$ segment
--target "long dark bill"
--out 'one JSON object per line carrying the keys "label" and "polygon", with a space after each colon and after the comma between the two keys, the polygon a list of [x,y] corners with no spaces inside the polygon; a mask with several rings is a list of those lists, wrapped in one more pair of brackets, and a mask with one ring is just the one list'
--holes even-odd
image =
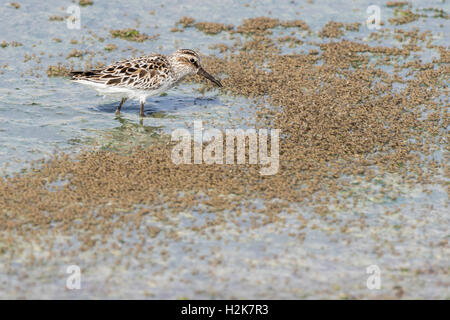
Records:
{"label": "long dark bill", "polygon": [[197,74],[202,76],[206,78],[215,84],[219,87],[223,87],[223,86],[220,81],[219,81],[216,79],[202,68],[203,67],[200,67],[197,72]]}

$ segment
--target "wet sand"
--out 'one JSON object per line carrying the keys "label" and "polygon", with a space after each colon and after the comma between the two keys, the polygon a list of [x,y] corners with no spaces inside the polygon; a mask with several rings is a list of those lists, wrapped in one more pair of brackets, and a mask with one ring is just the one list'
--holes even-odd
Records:
{"label": "wet sand", "polygon": [[[273,14],[210,21],[186,15],[170,16],[172,26],[153,32],[136,21],[137,33],[116,29],[87,28],[88,37],[60,48],[59,63],[36,62],[40,55],[26,54],[39,68],[25,78],[44,79],[65,90],[69,101],[87,118],[102,117],[98,120],[59,119],[76,130],[79,123],[98,121],[88,135],[71,136],[72,145],[55,144],[61,151],[28,164],[19,159],[21,170],[5,170],[0,182],[0,298],[44,298],[293,299],[315,298],[344,299],[448,298],[449,249],[448,242],[448,107],[449,41],[444,28],[430,31],[427,26],[448,25],[448,15],[439,4],[435,9],[381,2],[383,27],[369,32],[363,20],[337,19],[331,13],[311,22],[305,12],[317,10],[321,3],[290,4],[292,15]],[[153,99],[149,117],[139,122],[133,103],[124,117],[113,119],[114,103],[92,102],[93,93],[83,93],[78,100],[64,76],[73,67],[101,65],[113,53],[123,48],[167,41],[168,34],[181,40],[186,34],[210,38],[202,62],[206,69],[220,78],[225,88],[219,90],[196,76],[191,78],[172,93]],[[192,128],[192,120],[201,120],[209,128],[280,128],[280,171],[272,176],[260,176],[260,165],[175,165],[171,159],[170,131],[179,127]],[[82,269],[82,290],[66,290],[67,265],[77,264]],[[382,283],[380,290],[367,289],[367,266],[378,265]],[[6,46],[4,50],[25,50],[30,44]],[[12,93],[2,100],[2,113],[6,102],[15,100]],[[260,4],[240,5],[260,12]],[[150,17],[164,11],[161,7],[147,12]],[[55,111],[47,101],[36,107]],[[365,13],[366,4],[357,4],[353,8]],[[40,143],[48,145],[51,140],[41,136]],[[121,55],[139,52],[132,49],[123,51]],[[95,10],[97,2],[83,10]],[[117,41],[115,46],[104,47],[111,41]],[[44,86],[31,92],[50,90]],[[7,66],[3,77],[11,76]],[[15,123],[9,120],[6,130]]]}

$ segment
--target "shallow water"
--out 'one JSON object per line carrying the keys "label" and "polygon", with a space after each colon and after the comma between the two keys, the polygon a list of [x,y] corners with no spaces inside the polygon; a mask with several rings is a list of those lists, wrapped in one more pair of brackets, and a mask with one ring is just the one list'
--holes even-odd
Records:
{"label": "shallow water", "polygon": [[[68,256],[43,266],[26,267],[18,261],[12,273],[0,273],[0,298],[23,297],[49,298],[53,297],[76,298],[106,297],[111,298],[309,298],[325,297],[338,298],[392,296],[393,288],[400,286],[409,297],[428,298],[448,298],[448,247],[430,247],[428,243],[447,238],[449,218],[446,191],[437,186],[431,195],[415,190],[391,201],[376,199],[355,209],[353,217],[338,211],[338,221],[354,223],[362,215],[368,218],[366,232],[335,233],[336,226],[314,218],[311,208],[300,208],[308,221],[303,242],[295,242],[285,234],[302,224],[286,216],[286,224],[271,224],[251,232],[240,233],[247,221],[238,226],[231,223],[219,230],[221,239],[184,231],[183,226],[201,222],[205,216],[194,212],[180,212],[177,232],[184,237],[182,242],[164,242],[168,260],[160,260],[160,248],[155,249],[154,256],[139,257],[140,261],[126,256],[125,250],[110,254],[98,253],[105,259],[103,264],[90,264],[92,252],[80,254],[77,263],[83,266],[84,290],[70,292],[65,289],[65,265],[74,263]],[[4,3],[0,8],[0,27],[3,31],[0,40],[21,42],[24,46],[0,48],[0,66],[4,66],[0,79],[0,167],[5,167],[3,174],[11,174],[27,166],[26,161],[47,157],[57,150],[75,152],[87,144],[108,145],[124,139],[131,140],[141,132],[143,141],[149,133],[167,132],[200,119],[215,127],[250,126],[254,121],[254,110],[246,99],[225,96],[213,91],[203,94],[196,91],[197,86],[185,83],[161,96],[148,98],[145,110],[149,116],[139,125],[138,102],[127,102],[119,119],[114,114],[118,101],[97,96],[95,91],[61,78],[48,78],[45,72],[48,66],[66,62],[66,57],[73,48],[104,53],[104,57],[97,55],[92,61],[110,62],[133,55],[129,47],[136,48],[139,54],[152,52],[169,53],[176,48],[194,48],[206,55],[220,53],[208,47],[216,42],[232,43],[223,33],[215,36],[206,35],[191,27],[180,33],[169,32],[177,20],[186,15],[200,21],[212,21],[239,25],[244,18],[268,16],[286,20],[303,19],[314,31],[318,31],[330,20],[345,22],[364,22],[367,18],[366,7],[377,3],[381,9],[381,20],[386,22],[394,10],[384,7],[385,1],[292,1],[250,1],[247,8],[239,1],[170,1],[94,1],[94,5],[81,8],[81,30],[68,30],[65,22],[49,21],[49,15],[66,15],[65,10],[73,2],[52,0],[44,2],[20,1],[21,7],[17,10]],[[450,45],[448,20],[427,18],[400,27],[404,29],[419,27],[433,32],[435,44]],[[159,39],[138,43],[109,38],[109,29],[128,28],[135,28],[149,35],[159,34]],[[382,291],[371,291],[366,288],[366,266],[376,263],[382,269],[384,285]],[[435,7],[448,10],[448,4],[442,1],[413,1],[413,8]],[[84,68],[85,59],[71,58],[76,68]],[[114,263],[116,256],[124,256],[130,266]],[[362,26],[359,35],[364,40],[372,31]],[[397,214],[379,217],[378,213],[397,208]],[[110,43],[117,45],[118,49],[108,53],[102,49]],[[39,56],[40,64],[34,59],[24,62],[24,54]],[[90,32],[105,38],[104,43],[92,38]],[[133,236],[125,238],[126,246],[133,247]],[[195,249],[188,255],[185,250],[188,243]],[[147,267],[141,269],[133,266],[143,261]],[[246,212],[241,219],[251,219],[252,212]],[[387,39],[383,43],[395,45],[395,41]],[[426,50],[423,61],[432,57]],[[162,229],[173,228],[158,222]],[[72,39],[78,40],[80,44],[69,44]],[[212,263],[214,259],[222,260],[221,264]],[[399,190],[405,187],[392,183]],[[419,276],[416,271],[426,268]],[[198,259],[206,254],[209,259]],[[136,28],[136,18],[141,24]],[[401,230],[393,226],[403,225]]]}
{"label": "shallow water", "polygon": [[[104,57],[94,57],[94,61],[112,62],[132,55],[128,47],[136,48],[141,53],[159,52],[167,54],[180,47],[196,48],[203,54],[218,53],[208,47],[219,40],[228,43],[226,37],[221,34],[214,36],[207,35],[190,28],[181,33],[173,33],[169,31],[182,16],[190,16],[199,21],[214,21],[238,25],[245,17],[270,16],[282,19],[302,19],[316,32],[327,22],[331,20],[346,22],[365,22],[367,15],[365,11],[369,4],[378,4],[372,1],[315,1],[311,4],[307,3],[284,1],[266,1],[250,2],[247,8],[234,1],[221,1],[212,5],[208,2],[173,1],[166,5],[164,1],[141,2],[133,1],[110,4],[99,2],[91,6],[81,7],[81,30],[68,29],[65,21],[49,21],[49,15],[66,16],[65,9],[73,3],[69,1],[50,1],[38,4],[31,1],[21,1],[21,8],[17,10],[6,4],[0,8],[2,35],[1,39],[8,42],[17,41],[24,45],[19,47],[7,47],[0,50],[0,66],[8,64],[0,78],[0,119],[2,123],[0,139],[0,166],[9,163],[7,172],[12,172],[24,166],[23,159],[31,160],[50,155],[56,148],[66,151],[73,150],[73,141],[93,135],[93,131],[114,128],[119,124],[114,119],[114,111],[119,101],[97,96],[94,91],[63,78],[48,78],[45,74],[47,66],[66,62],[65,58],[72,49],[105,52]],[[195,120],[206,108],[211,115],[218,114],[217,119],[230,120],[222,117],[229,110],[241,118],[252,118],[246,102],[241,100],[235,101],[212,92],[203,97],[193,92],[190,85],[184,84],[171,90],[167,96],[149,98],[145,112],[159,111],[183,122]],[[149,35],[160,34],[157,40],[138,43],[109,38],[109,29],[136,28],[136,18],[141,22],[137,29]],[[443,33],[449,21],[442,19],[426,19],[426,28],[436,34],[436,44],[449,44],[448,33]],[[123,109],[123,117],[137,121],[139,107],[137,102],[127,102]],[[414,1],[414,8],[429,7],[446,7],[441,1]],[[144,122],[156,126],[171,127],[167,121],[151,118]],[[384,7],[384,1],[378,1],[381,8],[381,20],[385,20],[384,15],[393,11]],[[70,58],[77,68],[84,68],[84,59]],[[105,44],[117,44],[119,49],[111,52],[104,51]],[[37,64],[35,58],[23,63],[23,56],[34,54],[41,59]],[[106,39],[103,43],[92,39],[90,31]],[[365,37],[372,31],[362,27],[360,36]],[[421,23],[412,23],[403,27],[408,29]],[[74,38],[82,44],[69,44]],[[31,70],[41,77],[29,76]],[[53,38],[59,38],[63,42],[56,43]],[[82,42],[83,37],[89,39]]]}

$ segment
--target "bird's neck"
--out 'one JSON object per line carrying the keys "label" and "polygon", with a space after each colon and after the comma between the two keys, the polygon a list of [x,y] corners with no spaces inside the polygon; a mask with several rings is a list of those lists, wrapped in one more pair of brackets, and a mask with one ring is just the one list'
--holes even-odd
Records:
{"label": "bird's neck", "polygon": [[180,81],[184,78],[191,73],[191,69],[183,63],[178,60],[176,56],[172,55],[171,55],[167,57],[172,67],[175,77],[178,80],[176,81]]}

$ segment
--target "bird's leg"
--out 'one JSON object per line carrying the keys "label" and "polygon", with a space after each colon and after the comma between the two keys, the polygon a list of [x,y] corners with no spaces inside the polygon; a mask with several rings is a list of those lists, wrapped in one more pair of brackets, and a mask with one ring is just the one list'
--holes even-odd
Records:
{"label": "bird's leg", "polygon": [[144,110],[144,103],[145,102],[141,101],[140,108],[140,117],[145,117]]}
{"label": "bird's leg", "polygon": [[118,114],[116,115],[120,114],[120,110],[123,104],[126,102],[127,98],[122,98],[121,102],[120,103],[115,112],[115,114]]}

